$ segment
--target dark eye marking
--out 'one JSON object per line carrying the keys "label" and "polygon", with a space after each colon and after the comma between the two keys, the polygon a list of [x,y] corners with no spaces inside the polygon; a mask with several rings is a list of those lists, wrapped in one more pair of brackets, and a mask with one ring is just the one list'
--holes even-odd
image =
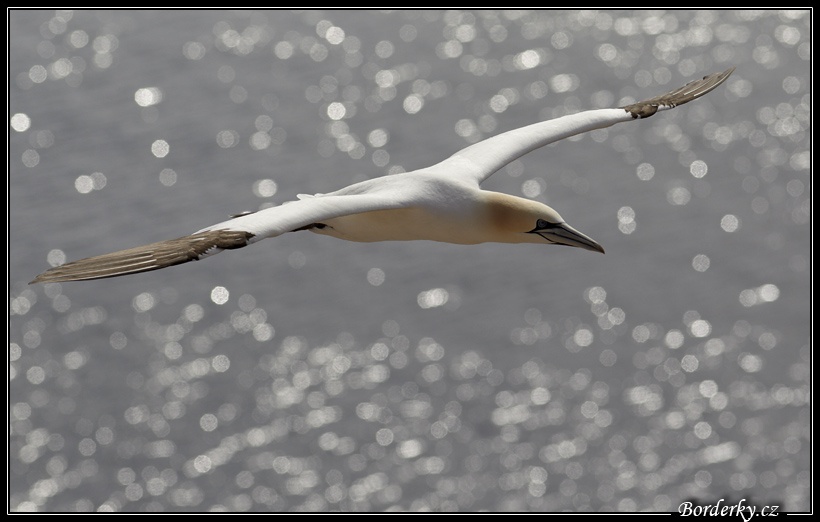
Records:
{"label": "dark eye marking", "polygon": [[561,224],[559,223],[552,223],[547,221],[543,219],[538,219],[536,223],[536,230],[542,230],[554,228],[559,226]]}
{"label": "dark eye marking", "polygon": [[540,232],[554,228],[560,226],[560,223],[551,223],[544,219],[538,219],[536,222],[536,227],[529,233],[535,233]]}

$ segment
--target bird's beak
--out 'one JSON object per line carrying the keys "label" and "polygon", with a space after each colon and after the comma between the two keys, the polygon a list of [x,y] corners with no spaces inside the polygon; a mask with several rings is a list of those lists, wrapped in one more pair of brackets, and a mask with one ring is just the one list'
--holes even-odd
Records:
{"label": "bird's beak", "polygon": [[551,243],[576,247],[598,252],[605,253],[603,247],[594,240],[565,223],[552,224],[547,228],[534,230],[533,232],[538,234]]}

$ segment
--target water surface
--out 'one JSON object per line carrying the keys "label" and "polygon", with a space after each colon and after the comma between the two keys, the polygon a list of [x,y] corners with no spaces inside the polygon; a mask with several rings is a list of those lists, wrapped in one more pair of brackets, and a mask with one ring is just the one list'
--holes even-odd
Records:
{"label": "water surface", "polygon": [[[810,200],[810,14],[805,11],[723,11],[624,12],[414,11],[12,11],[10,16],[9,265],[10,305],[10,509],[16,511],[675,511],[683,500],[741,499],[791,510],[809,510]],[[546,202],[606,248],[607,254],[537,245],[354,244],[306,233],[290,234],[182,267],[102,281],[26,286],[33,277],[53,264],[188,234],[236,213],[288,201],[300,193],[328,192],[359,180],[425,167],[484,137],[573,111],[625,104],[737,65],[728,82],[701,100],[645,121],[597,131],[530,154],[494,175],[484,187]]]}

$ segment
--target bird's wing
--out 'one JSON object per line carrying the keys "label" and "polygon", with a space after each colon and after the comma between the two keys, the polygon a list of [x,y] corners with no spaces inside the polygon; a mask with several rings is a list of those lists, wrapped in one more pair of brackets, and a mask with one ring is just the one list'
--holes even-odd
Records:
{"label": "bird's wing", "polygon": [[336,217],[370,211],[397,208],[406,204],[402,197],[392,197],[389,192],[378,194],[334,195],[307,198],[243,215],[199,231],[191,235],[76,261],[52,268],[36,277],[31,283],[40,283],[99,279],[155,270],[204,258],[227,249],[240,248],[265,238],[278,236],[286,232],[308,228],[312,225]]}
{"label": "bird's wing", "polygon": [[620,108],[591,110],[565,116],[509,131],[469,146],[429,169],[442,175],[460,177],[465,182],[480,183],[504,166],[533,150],[568,137],[597,129],[611,126],[617,123],[648,117],[659,111],[670,109],[698,98],[713,90],[725,81],[736,68],[732,67],[726,71],[712,74],[691,82],[680,88],[659,96]]}

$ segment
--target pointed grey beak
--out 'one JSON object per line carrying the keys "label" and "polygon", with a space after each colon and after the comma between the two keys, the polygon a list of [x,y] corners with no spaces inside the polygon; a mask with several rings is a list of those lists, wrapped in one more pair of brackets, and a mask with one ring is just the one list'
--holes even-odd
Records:
{"label": "pointed grey beak", "polygon": [[605,253],[603,247],[594,240],[565,223],[556,223],[544,228],[538,228],[532,232],[538,234],[551,243],[576,247],[598,252]]}

